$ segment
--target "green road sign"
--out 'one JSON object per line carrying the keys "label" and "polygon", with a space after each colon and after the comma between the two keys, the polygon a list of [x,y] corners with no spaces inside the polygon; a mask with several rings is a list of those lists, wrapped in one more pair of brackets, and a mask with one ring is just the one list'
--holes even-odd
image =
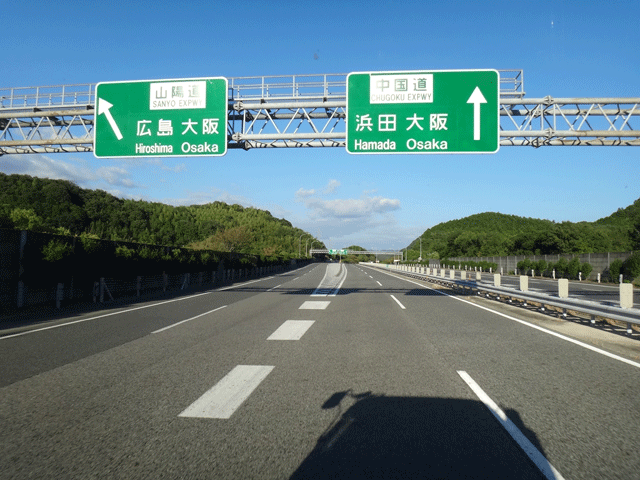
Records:
{"label": "green road sign", "polygon": [[227,152],[227,79],[220,78],[207,78],[99,83],[96,88],[96,109],[94,133],[94,153],[96,157],[132,157],[187,156],[221,156]]}
{"label": "green road sign", "polygon": [[499,73],[495,70],[469,70],[465,71],[424,71],[352,73],[347,76],[347,109],[346,148],[348,153],[356,154],[407,153],[427,154],[442,153],[496,153],[499,149]]}
{"label": "green road sign", "polygon": [[329,254],[337,254],[337,250],[333,249],[329,249]]}
{"label": "green road sign", "polygon": [[347,255],[347,250],[345,249],[341,250],[340,249],[340,254],[343,255]]}

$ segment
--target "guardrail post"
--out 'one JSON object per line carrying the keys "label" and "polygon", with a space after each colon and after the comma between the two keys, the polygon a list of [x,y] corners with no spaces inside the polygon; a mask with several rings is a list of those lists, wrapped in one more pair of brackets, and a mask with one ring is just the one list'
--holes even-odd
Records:
{"label": "guardrail post", "polygon": [[466,271],[461,271],[460,276],[461,274],[461,280],[466,280]]}
{"label": "guardrail post", "polygon": [[496,287],[500,287],[501,285],[501,275],[496,273],[495,275],[494,273],[494,286]]}
{"label": "guardrail post", "polygon": [[481,272],[477,272],[476,270],[476,281],[480,281],[481,279]]}
{"label": "guardrail post", "polygon": [[450,270],[450,279],[453,280],[455,279],[455,270],[451,269],[453,270]]}
{"label": "guardrail post", "polygon": [[528,292],[528,279],[529,277],[525,275],[523,275],[519,277],[520,281],[520,291],[526,292],[527,290]]}
{"label": "guardrail post", "polygon": [[22,308],[24,304],[24,282],[20,280],[19,282],[18,280],[17,302],[17,306],[18,308]]}
{"label": "guardrail post", "polygon": [[620,283],[620,308],[633,308],[633,284],[626,284]]}
{"label": "guardrail post", "polygon": [[559,298],[568,298],[568,291],[569,293],[568,286],[568,279],[567,279],[562,278],[558,280],[558,294]]}
{"label": "guardrail post", "polygon": [[64,291],[64,286],[61,282],[57,284],[56,295],[56,309],[60,309],[61,303],[63,297]]}

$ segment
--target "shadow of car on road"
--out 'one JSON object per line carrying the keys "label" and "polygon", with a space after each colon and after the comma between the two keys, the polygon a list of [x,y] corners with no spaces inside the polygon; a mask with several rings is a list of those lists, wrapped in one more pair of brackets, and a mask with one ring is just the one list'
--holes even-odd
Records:
{"label": "shadow of car on road", "polygon": [[[314,449],[291,476],[291,480],[315,478],[347,479],[372,478],[423,479],[477,479],[542,479],[543,475],[481,402],[462,399],[388,396],[369,393],[354,394],[350,390],[335,393],[322,405],[322,409],[335,409],[336,415],[333,421],[319,438]],[[544,455],[535,433],[525,428],[516,410],[505,410],[508,416],[539,450]]]}

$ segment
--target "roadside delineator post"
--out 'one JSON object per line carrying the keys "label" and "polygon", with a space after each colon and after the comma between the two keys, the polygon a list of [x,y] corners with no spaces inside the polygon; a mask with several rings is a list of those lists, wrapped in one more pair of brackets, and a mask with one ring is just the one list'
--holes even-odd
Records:
{"label": "roadside delineator post", "polygon": [[558,280],[558,294],[559,298],[568,298],[568,291],[569,293],[568,284],[568,279],[562,278]]}

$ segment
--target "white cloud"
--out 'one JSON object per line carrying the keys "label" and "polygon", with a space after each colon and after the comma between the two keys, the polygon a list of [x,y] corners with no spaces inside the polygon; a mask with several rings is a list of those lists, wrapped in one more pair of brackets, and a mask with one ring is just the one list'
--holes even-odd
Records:
{"label": "white cloud", "polygon": [[314,189],[306,190],[302,188],[301,188],[296,191],[295,196],[296,201],[300,201],[315,194],[315,190]]}
{"label": "white cloud", "polygon": [[129,172],[122,168],[113,166],[111,167],[101,167],[96,170],[96,173],[98,177],[110,185],[117,186],[121,186],[127,188],[135,188],[138,186],[129,178]]}
{"label": "white cloud", "polygon": [[338,180],[333,179],[329,181],[327,185],[323,191],[323,193],[328,195],[329,194],[334,193],[336,190],[341,184]]}
{"label": "white cloud", "polygon": [[60,179],[69,180],[79,185],[84,186],[98,178],[96,174],[89,166],[88,162],[83,160],[71,157],[67,161],[55,160],[45,155],[33,154],[24,154],[19,155],[8,155],[0,156],[0,170],[5,173],[10,174],[24,174],[41,178]]}
{"label": "white cloud", "polygon": [[338,199],[334,200],[308,199],[305,205],[314,212],[311,214],[319,219],[344,219],[369,217],[375,214],[388,212],[400,209],[400,201],[397,199],[391,199],[380,197],[374,197],[364,196],[359,199]]}
{"label": "white cloud", "polygon": [[129,172],[124,168],[112,166],[93,169],[87,160],[68,155],[64,160],[53,159],[45,155],[35,154],[25,154],[23,155],[10,155],[0,156],[0,171],[9,174],[24,174],[41,178],[69,180],[84,188],[100,188],[99,183],[103,182],[109,185],[123,187],[131,189],[139,187],[131,180]]}
{"label": "white cloud", "polygon": [[[368,248],[390,248],[399,241],[406,242],[407,232],[400,228],[394,213],[401,208],[400,200],[371,195],[371,191],[364,192],[360,198],[333,199],[329,200],[321,198],[312,194],[304,197],[299,194],[308,190],[300,189],[296,194],[296,200],[303,203],[307,210],[307,218],[294,222],[299,226],[321,238],[326,243],[338,248],[355,244]],[[333,192],[341,185],[337,180],[331,180],[321,193],[326,195]]]}
{"label": "white cloud", "polygon": [[228,204],[238,204],[244,207],[251,207],[260,208],[255,206],[255,202],[248,198],[243,196],[216,189],[212,189],[209,191],[187,191],[185,197],[181,198],[166,198],[159,200],[164,203],[176,206],[199,205],[221,201]]}

